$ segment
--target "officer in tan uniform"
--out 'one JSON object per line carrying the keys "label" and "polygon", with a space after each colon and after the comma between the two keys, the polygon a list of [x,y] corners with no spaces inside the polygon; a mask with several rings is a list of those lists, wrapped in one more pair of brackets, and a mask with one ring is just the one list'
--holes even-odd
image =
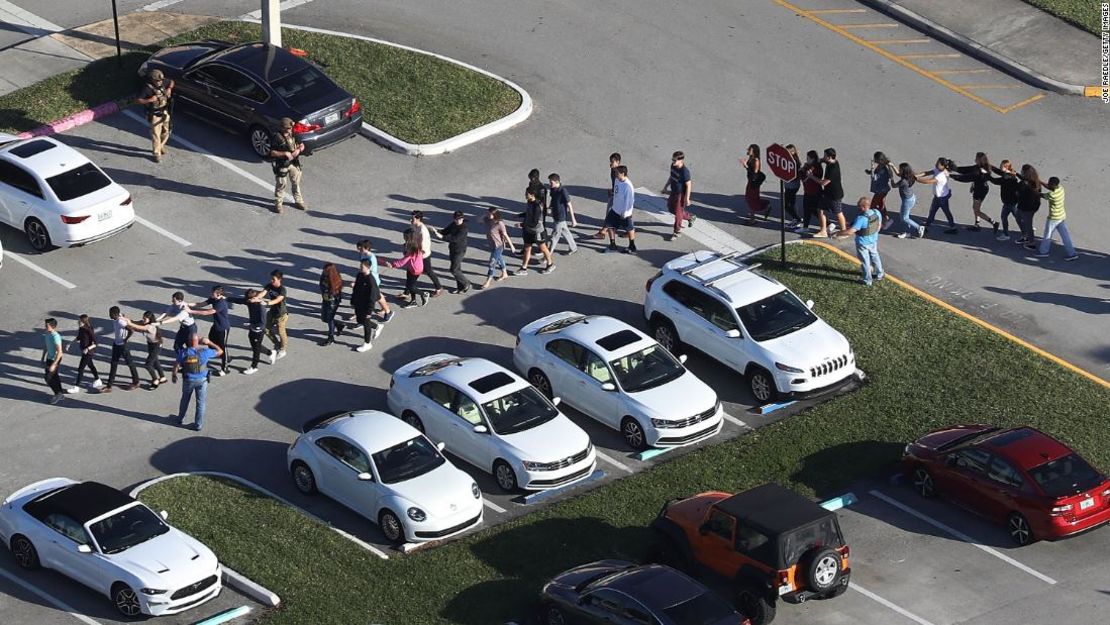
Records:
{"label": "officer in tan uniform", "polygon": [[284,194],[287,184],[291,184],[291,189],[296,208],[307,211],[301,192],[302,169],[299,156],[306,153],[306,145],[297,141],[293,133],[294,121],[288,117],[280,119],[281,130],[271,136],[270,144],[271,148],[270,155],[273,160],[272,165],[275,178],[275,197],[274,212],[281,213],[284,199]]}
{"label": "officer in tan uniform", "polygon": [[148,120],[151,125],[152,153],[155,162],[160,162],[162,156],[166,151],[165,146],[169,139],[171,130],[170,100],[174,86],[174,81],[170,80],[167,85],[162,70],[154,69],[149,73],[147,81],[137,102],[145,106]]}

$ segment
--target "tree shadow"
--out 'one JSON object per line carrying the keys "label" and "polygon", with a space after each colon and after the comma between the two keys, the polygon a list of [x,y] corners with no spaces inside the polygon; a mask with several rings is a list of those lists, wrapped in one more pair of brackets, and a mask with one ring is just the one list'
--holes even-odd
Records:
{"label": "tree shadow", "polygon": [[[1093,315],[1110,314],[1110,299],[1102,297],[1091,297],[1075,295],[1068,293],[1056,293],[1040,291],[1030,292],[1023,292],[1001,287],[987,286],[983,288],[991,292],[1003,295],[1018,297],[1027,301],[1062,306]],[[1099,285],[1105,288],[1108,285]]]}
{"label": "tree shadow", "polygon": [[[486,359],[513,371],[512,352],[511,348],[489,343],[484,343],[448,337],[434,336],[426,336],[412,339],[386,349],[381,355],[380,368],[390,374],[406,364],[420,358],[439,353],[446,353],[458,356]],[[382,406],[384,406],[384,390]]]}
{"label": "tree shadow", "polygon": [[805,485],[814,491],[819,498],[841,494],[837,491],[860,475],[881,475],[890,470],[901,457],[904,443],[869,440],[867,441],[856,441],[829,446],[805,457],[802,461],[800,468],[791,475],[792,480]]}

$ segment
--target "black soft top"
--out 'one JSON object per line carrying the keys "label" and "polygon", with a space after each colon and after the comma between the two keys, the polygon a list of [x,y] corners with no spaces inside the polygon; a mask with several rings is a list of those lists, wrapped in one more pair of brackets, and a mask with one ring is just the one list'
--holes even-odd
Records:
{"label": "black soft top", "polygon": [[112,487],[96,482],[83,482],[62,487],[48,492],[37,497],[23,506],[24,510],[36,519],[42,520],[49,514],[60,513],[83,525],[96,518],[125,506],[132,504],[135,500],[126,494]]}
{"label": "black soft top", "polygon": [[749,525],[769,535],[781,535],[823,519],[835,515],[809,499],[793,491],[775,483],[768,483],[730,497],[715,504],[717,508],[735,517],[744,524]]}

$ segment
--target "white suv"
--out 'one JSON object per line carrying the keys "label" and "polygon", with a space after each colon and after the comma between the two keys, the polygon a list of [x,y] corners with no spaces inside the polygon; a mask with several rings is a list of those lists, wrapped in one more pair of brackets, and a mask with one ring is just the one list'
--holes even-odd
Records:
{"label": "white suv", "polygon": [[856,374],[854,354],[846,338],[811,311],[813,301],[803,302],[782,284],[753,270],[759,265],[749,266],[737,258],[738,254],[723,255],[707,251],[700,251],[671,260],[647,284],[644,312],[657,342],[675,353],[685,343],[747,376],[752,394],[758,402],[765,403],[780,397],[801,397],[821,392],[837,386]]}

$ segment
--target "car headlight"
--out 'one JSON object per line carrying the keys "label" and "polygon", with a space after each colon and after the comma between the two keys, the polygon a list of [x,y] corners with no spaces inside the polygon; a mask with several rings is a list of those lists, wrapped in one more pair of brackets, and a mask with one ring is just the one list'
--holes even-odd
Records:
{"label": "car headlight", "polygon": [[522,461],[523,468],[528,471],[541,471],[548,470],[546,464],[546,463],[527,461]]}
{"label": "car headlight", "polygon": [[410,507],[407,511],[407,516],[412,520],[417,522],[421,522],[427,519],[426,513],[422,510],[416,507]]}
{"label": "car headlight", "polygon": [[660,429],[664,429],[673,428],[677,427],[674,421],[668,420],[667,419],[651,418],[651,422],[654,427]]}
{"label": "car headlight", "polygon": [[805,370],[794,367],[789,366],[779,362],[775,362],[776,368],[782,371],[790,373],[799,374],[803,374]]}
{"label": "car headlight", "polygon": [[139,591],[146,595],[159,595],[164,594],[169,591],[165,589],[141,588]]}
{"label": "car headlight", "polygon": [[481,491],[476,483],[472,483],[471,492],[475,499],[481,499]]}

